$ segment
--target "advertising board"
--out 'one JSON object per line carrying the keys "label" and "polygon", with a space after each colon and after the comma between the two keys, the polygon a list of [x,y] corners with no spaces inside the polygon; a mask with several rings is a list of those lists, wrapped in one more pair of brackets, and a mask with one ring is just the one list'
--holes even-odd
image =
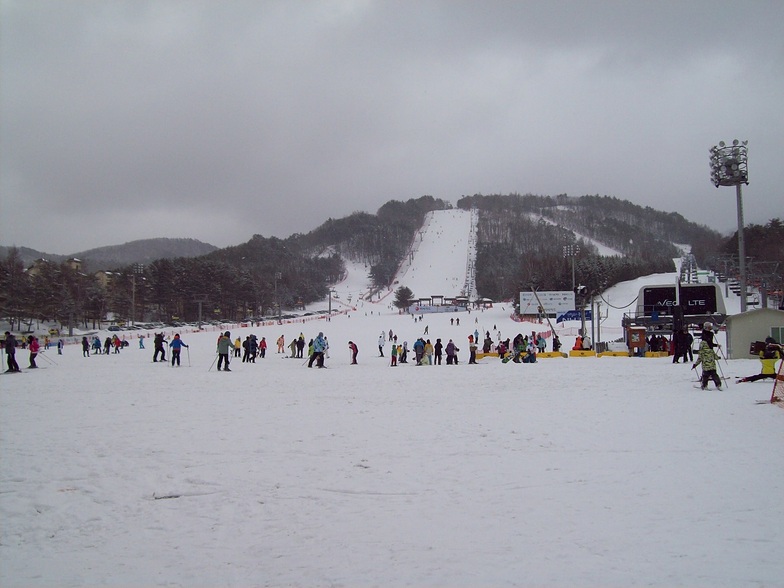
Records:
{"label": "advertising board", "polygon": [[535,294],[532,292],[520,292],[520,315],[535,315],[540,314],[539,307],[539,303],[536,296],[537,295],[543,307],[544,314],[551,315],[557,315],[575,309],[575,294],[571,291],[539,291]]}

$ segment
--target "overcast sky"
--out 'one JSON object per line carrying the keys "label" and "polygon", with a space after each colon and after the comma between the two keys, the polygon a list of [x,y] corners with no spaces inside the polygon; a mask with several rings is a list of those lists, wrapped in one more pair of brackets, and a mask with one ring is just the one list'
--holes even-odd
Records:
{"label": "overcast sky", "polygon": [[254,234],[284,237],[360,210],[374,213],[383,202],[430,195],[452,201],[474,193],[601,194],[679,214],[728,234],[737,227],[736,190],[710,184],[709,148],[721,140],[748,139],[750,184],[743,192],[746,223],[762,223],[784,215],[784,4],[781,0],[573,1],[344,0],[336,1],[1,0],[0,243],[63,254],[150,237],[192,237],[221,247],[245,242]]}

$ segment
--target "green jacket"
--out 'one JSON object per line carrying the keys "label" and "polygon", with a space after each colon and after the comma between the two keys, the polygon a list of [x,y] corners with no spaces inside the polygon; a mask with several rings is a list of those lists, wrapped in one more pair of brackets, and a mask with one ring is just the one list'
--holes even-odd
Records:
{"label": "green jacket", "polygon": [[702,341],[698,353],[698,360],[694,363],[694,367],[702,363],[703,370],[707,371],[716,370],[716,361],[719,357],[706,341]]}
{"label": "green jacket", "polygon": [[234,349],[235,347],[230,338],[224,335],[219,338],[217,345],[217,352],[220,354],[227,354],[230,348]]}

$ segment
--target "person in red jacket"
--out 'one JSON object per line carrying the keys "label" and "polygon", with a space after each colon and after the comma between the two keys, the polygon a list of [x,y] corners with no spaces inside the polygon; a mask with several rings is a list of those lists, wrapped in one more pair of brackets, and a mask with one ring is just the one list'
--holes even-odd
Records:
{"label": "person in red jacket", "polygon": [[31,335],[28,339],[28,345],[30,354],[29,361],[29,368],[36,368],[38,367],[35,361],[35,359],[38,354],[40,347],[39,343],[37,338]]}

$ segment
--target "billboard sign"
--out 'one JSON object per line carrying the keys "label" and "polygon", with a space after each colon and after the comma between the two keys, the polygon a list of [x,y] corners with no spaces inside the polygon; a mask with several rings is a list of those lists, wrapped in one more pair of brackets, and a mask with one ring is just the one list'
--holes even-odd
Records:
{"label": "billboard sign", "polygon": [[639,291],[644,316],[672,316],[675,308],[680,306],[684,316],[699,315],[705,315],[725,312],[720,290],[716,284],[681,284],[678,288],[678,293],[675,285],[661,285],[644,287]]}
{"label": "billboard sign", "polygon": [[670,286],[658,286],[644,287],[642,290],[642,303],[645,317],[655,314],[662,316],[668,316],[673,314],[673,309],[677,304],[676,285]]}
{"label": "billboard sign", "polygon": [[680,292],[680,304],[683,311],[684,315],[704,315],[716,313],[723,310],[719,305],[717,293],[717,287],[714,283],[707,285],[681,285]]}
{"label": "billboard sign", "polygon": [[539,308],[539,301],[537,301],[537,294],[543,308],[543,313],[549,315],[556,315],[564,313],[575,308],[575,294],[571,291],[540,291],[535,294],[532,292],[520,292],[520,315],[537,315],[542,313]]}
{"label": "billboard sign", "polygon": [[[582,315],[580,310],[570,310],[566,312],[557,316],[556,323],[560,323],[566,321],[577,321],[582,320]],[[585,310],[585,318],[588,322],[592,320],[592,310]]]}

